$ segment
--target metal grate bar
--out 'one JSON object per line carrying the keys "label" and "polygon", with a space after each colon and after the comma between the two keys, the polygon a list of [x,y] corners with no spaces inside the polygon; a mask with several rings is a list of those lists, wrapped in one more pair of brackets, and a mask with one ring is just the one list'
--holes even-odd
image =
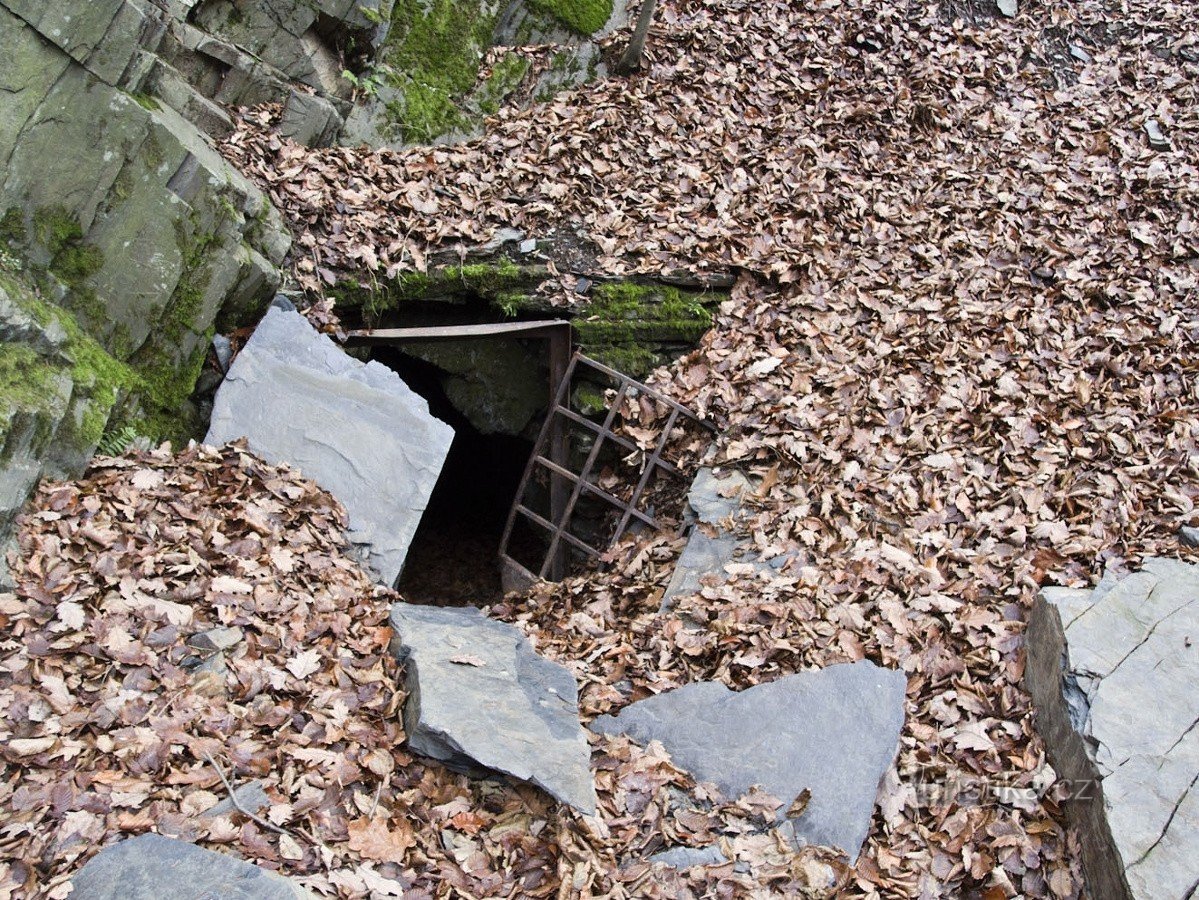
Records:
{"label": "metal grate bar", "polygon": [[624,534],[631,517],[635,516],[644,521],[648,518],[641,513],[635,508],[642,494],[650,480],[673,431],[679,415],[679,409],[675,408],[671,412],[668,418],[664,429],[644,469],[625,510],[614,533],[613,542],[618,541]]}
{"label": "metal grate bar", "polygon": [[561,530],[551,522],[523,505],[518,505],[515,510],[552,533],[560,534],[561,538],[572,546],[594,557],[598,557],[602,555],[599,551],[567,532]]}
{"label": "metal grate bar", "polygon": [[[544,457],[536,457],[537,463],[574,483],[582,485],[582,489],[597,495],[612,505],[621,508],[625,506],[625,501],[605,490],[592,482],[583,480],[578,475],[560,467]],[[649,526],[655,528],[659,527],[657,521],[651,517],[637,510],[632,510],[632,514]]]}
{"label": "metal grate bar", "polygon": [[[546,575],[558,545],[560,535],[568,529],[573,512],[582,490],[582,485],[597,459],[605,438],[601,435],[595,442],[590,450],[579,477],[574,486],[563,514],[558,520],[560,530],[552,537],[546,561],[539,574],[543,579]],[[627,392],[628,382],[622,382],[611,407],[606,415],[603,427],[605,431],[610,431],[621,403]]]}
{"label": "metal grate bar", "polygon": [[[661,527],[654,517],[636,508],[658,468],[671,476],[683,476],[679,467],[663,457],[681,415],[698,422],[695,416],[682,405],[623,374],[576,352],[566,365],[535,447],[526,468],[504,531],[499,554],[506,571],[526,586],[543,577],[558,580],[565,576],[566,548],[574,548],[601,560],[603,553],[570,532],[576,506],[584,492],[596,497],[621,513],[613,541],[620,539],[634,519],[654,529]],[[643,396],[670,409],[665,428],[643,464],[642,472],[627,503],[592,481],[592,474],[605,442],[610,441],[628,452],[646,452],[634,442],[614,432],[613,427],[626,398]],[[616,394],[600,424],[569,409],[571,385],[581,365],[616,383]],[[550,534],[548,548],[537,574],[508,556],[508,547],[518,515],[529,520]],[[567,422],[573,422],[589,430],[596,438],[577,474],[570,468]],[[539,466],[550,473],[550,513],[548,519],[528,507],[526,499],[533,476]],[[714,431],[710,423],[699,423]]]}

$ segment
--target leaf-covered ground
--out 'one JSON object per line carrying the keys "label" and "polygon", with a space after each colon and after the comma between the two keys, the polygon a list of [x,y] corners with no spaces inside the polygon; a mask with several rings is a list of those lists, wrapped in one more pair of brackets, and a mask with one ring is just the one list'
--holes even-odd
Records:
{"label": "leaf-covered ground", "polygon": [[[658,385],[721,425],[714,458],[765,479],[748,534],[765,554],[797,557],[777,578],[742,576],[681,604],[678,617],[653,614],[676,549],[664,542],[638,555],[626,574],[571,584],[498,612],[525,624],[546,650],[577,668],[588,715],[700,677],[743,686],[809,666],[865,656],[906,671],[911,684],[900,758],[848,893],[887,896],[1075,896],[1080,889],[1073,845],[1021,685],[1023,617],[1039,583],[1083,584],[1148,552],[1178,554],[1177,525],[1194,520],[1199,487],[1199,43],[1192,5],[1161,0],[1022,2],[1016,18],[997,17],[990,3],[759,2],[666,0],[650,38],[652,60],[641,76],[596,84],[528,111],[504,110],[481,140],[463,146],[390,153],[303,150],[270,137],[270,112],[254,113],[226,148],[283,206],[301,233],[300,277],[315,291],[342,272],[369,267],[385,276],[421,265],[429,246],[481,241],[500,226],[577,232],[596,242],[604,272],[737,271],[742,276],[699,351],[657,378]],[[1170,145],[1153,147],[1145,127],[1153,121]],[[684,615],[707,623],[701,636],[682,626]]]}
{"label": "leaf-covered ground", "polygon": [[[504,110],[474,143],[400,153],[302,149],[270,135],[270,111],[249,113],[225,151],[269,189],[299,235],[298,278],[314,291],[343,272],[419,269],[430,247],[485,240],[498,226],[577,231],[597,243],[604,272],[737,271],[741,278],[700,349],[655,381],[721,426],[713,459],[762,479],[746,535],[765,554],[795,557],[768,578],[740,572],[660,617],[655,611],[679,544],[663,537],[625,548],[612,572],[561,584],[495,608],[578,674],[586,718],[700,677],[740,687],[815,665],[867,657],[908,674],[907,725],[862,857],[852,872],[771,844],[768,798],[709,798],[655,750],[606,741],[595,746],[602,815],[590,824],[553,808],[534,791],[455,776],[403,753],[382,629],[388,597],[373,592],[340,548],[335,506],[299,481],[230,451],[106,464],[78,485],[46,487],[25,532],[18,598],[5,600],[0,687],[6,734],[0,843],[7,886],[56,883],[98,842],[160,823],[346,895],[381,894],[399,883],[413,896],[795,896],[833,874],[847,897],[1078,897],[1077,852],[1021,686],[1023,617],[1039,583],[1083,584],[1146,553],[1178,554],[1177,525],[1197,522],[1199,491],[1199,42],[1190,5],[1162,0],[1023,2],[1015,19],[993,18],[986,3],[664,1],[650,38],[651,62],[640,76],[597,83],[526,111]],[[241,615],[254,635],[228,692],[204,700],[181,689],[163,628],[189,633]],[[274,771],[272,832],[236,814],[201,827],[194,813],[221,798],[220,782],[206,754],[240,780]],[[742,864],[668,877],[631,862],[640,850],[719,837],[739,851]],[[1171,147],[1150,147],[1144,125],[1157,121]],[[172,667],[148,668],[142,655],[163,652]]]}

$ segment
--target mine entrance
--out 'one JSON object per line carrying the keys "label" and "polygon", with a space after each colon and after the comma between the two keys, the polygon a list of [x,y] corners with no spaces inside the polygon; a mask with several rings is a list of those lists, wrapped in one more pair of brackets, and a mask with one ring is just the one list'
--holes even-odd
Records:
{"label": "mine entrance", "polygon": [[[370,357],[396,372],[409,387],[427,401],[431,413],[454,428],[455,436],[440,476],[407,555],[398,588],[408,601],[431,605],[489,605],[503,597],[499,550],[507,518],[545,417],[569,361],[571,333],[568,322],[550,321],[384,329],[351,333],[348,344],[369,347]],[[523,553],[534,555],[545,552],[546,535],[523,529],[514,538]]]}

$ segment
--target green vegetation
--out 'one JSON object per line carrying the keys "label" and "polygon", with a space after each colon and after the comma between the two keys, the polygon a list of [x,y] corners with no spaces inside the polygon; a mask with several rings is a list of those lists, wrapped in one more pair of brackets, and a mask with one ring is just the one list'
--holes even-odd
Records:
{"label": "green vegetation", "polygon": [[366,284],[350,278],[342,281],[329,291],[341,308],[358,308],[367,323],[375,323],[388,312],[399,308],[403,303],[429,299],[447,302],[464,302],[470,295],[490,301],[508,315],[514,316],[528,299],[523,290],[529,290],[546,277],[544,268],[536,266],[520,266],[507,257],[502,257],[495,263],[481,263],[449,266],[433,269],[428,273],[404,272],[389,280],[375,280]]}
{"label": "green vegetation", "polygon": [[498,111],[502,100],[520,84],[529,68],[529,60],[514,53],[508,53],[492,67],[492,71],[478,93],[477,104],[482,115],[495,115]]}
{"label": "green vegetation", "polygon": [[150,95],[145,93],[137,92],[130,95],[140,106],[149,111],[157,111],[161,109],[161,105],[157,99]]}
{"label": "green vegetation", "polygon": [[583,349],[604,363],[636,377],[644,376],[662,361],[661,345],[696,343],[711,326],[711,309],[728,297],[721,294],[688,292],[671,286],[618,283],[601,285],[594,290],[592,301],[574,322]]}
{"label": "green vegetation", "polygon": [[613,7],[612,0],[530,0],[530,6],[537,11],[547,14],[581,35],[589,35],[601,29],[611,16]]}
{"label": "green vegetation", "polygon": [[69,433],[56,436],[81,449],[91,448],[100,440],[112,409],[122,395],[140,386],[140,379],[132,369],[114,358],[85,331],[69,311],[49,304],[35,295],[32,289],[10,275],[0,275],[0,286],[13,302],[44,328],[56,322],[65,334],[59,357],[40,356],[29,346],[17,344],[0,345],[5,357],[0,367],[0,402],[9,408],[45,409],[52,399],[61,374],[68,373],[74,385],[74,395],[86,400],[81,422],[76,426],[70,418],[66,421]]}
{"label": "green vegetation", "polygon": [[380,60],[402,98],[389,105],[388,111],[406,141],[427,141],[463,126],[465,119],[458,102],[476,85],[482,55],[490,44],[496,16],[484,10],[483,5],[473,0],[398,0],[392,10],[390,35]]}

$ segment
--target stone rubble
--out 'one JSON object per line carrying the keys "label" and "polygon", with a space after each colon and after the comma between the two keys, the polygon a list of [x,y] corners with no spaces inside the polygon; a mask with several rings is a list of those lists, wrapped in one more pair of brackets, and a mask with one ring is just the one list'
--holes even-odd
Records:
{"label": "stone rubble", "polygon": [[246,437],[250,449],[268,461],[293,465],[337,497],[349,512],[349,538],[364,551],[366,563],[380,582],[392,586],[401,572],[408,549],[453,440],[453,429],[429,414],[427,402],[409,389],[394,371],[374,362],[364,364],[346,355],[331,339],[316,332],[302,315],[272,307],[232,365],[216,396],[206,443],[216,445]]}
{"label": "stone rubble", "polygon": [[1058,776],[1072,786],[1067,809],[1081,838],[1083,866],[1091,896],[1114,900],[1191,897],[1199,880],[1199,715],[1199,566],[1171,559],[1148,558],[1139,571],[1121,578],[1108,575],[1094,590],[1043,588],[1031,613],[1027,634],[1028,658],[1025,679],[1036,709],[1036,722]]}
{"label": "stone rubble", "polygon": [[712,469],[700,469],[688,493],[688,506],[693,519],[692,530],[661,601],[661,611],[669,611],[677,598],[697,593],[702,589],[702,580],[706,575],[721,580],[726,576],[725,567],[732,563],[749,563],[763,572],[786,564],[788,556],[764,561],[740,538],[728,529],[741,512],[742,499],[753,487],[744,475],[736,471],[717,475]]}
{"label": "stone rubble", "polygon": [[409,695],[403,715],[410,749],[464,770],[482,766],[539,786],[556,799],[588,815],[596,813],[596,797],[589,765],[590,751],[586,735],[578,720],[577,685],[572,674],[564,667],[538,656],[522,633],[512,625],[488,619],[476,608],[438,608],[397,603],[392,607],[393,651],[406,666],[406,688]]}
{"label": "stone rubble", "polygon": [[287,879],[229,855],[204,849],[187,842],[149,833],[122,841],[104,849],[72,878],[71,900],[200,900],[206,898],[225,900],[314,900],[310,893]]}
{"label": "stone rubble", "polygon": [[699,682],[634,703],[615,716],[601,716],[590,724],[591,731],[602,734],[625,734],[642,744],[659,740],[677,764],[701,781],[714,782],[728,797],[740,796],[756,784],[781,801],[784,814],[805,788],[812,793],[805,809],[789,823],[797,844],[834,846],[845,852],[852,863],[867,835],[881,779],[895,758],[904,717],[905,675],[865,660],[792,675],[736,693],[718,682]]}

